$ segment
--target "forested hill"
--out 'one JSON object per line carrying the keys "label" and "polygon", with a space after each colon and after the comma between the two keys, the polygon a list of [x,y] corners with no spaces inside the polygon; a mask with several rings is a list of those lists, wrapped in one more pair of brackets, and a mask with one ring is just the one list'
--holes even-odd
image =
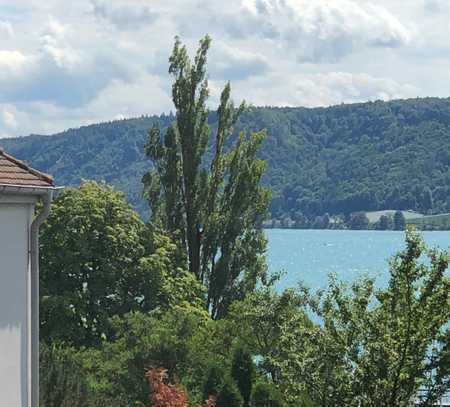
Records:
{"label": "forested hill", "polygon": [[[267,129],[268,136],[260,155],[269,162],[265,181],[274,191],[271,211],[274,218],[290,217],[297,220],[306,216],[309,220],[326,213],[336,214],[383,209],[411,209],[425,213],[450,212],[450,99],[427,98],[421,99],[343,105],[326,108],[254,108],[243,116],[236,128],[236,132],[244,128],[252,130]],[[9,152],[39,169],[54,175],[58,185],[76,185],[83,179],[96,179],[112,183],[127,194],[131,202],[142,211],[146,208],[141,199],[141,177],[150,165],[143,153],[148,129],[154,121],[160,121],[164,128],[173,120],[173,116],[160,116],[117,121],[74,129],[52,136],[33,135],[28,137],[0,140],[0,144]],[[214,125],[215,115],[211,113],[210,122]]]}

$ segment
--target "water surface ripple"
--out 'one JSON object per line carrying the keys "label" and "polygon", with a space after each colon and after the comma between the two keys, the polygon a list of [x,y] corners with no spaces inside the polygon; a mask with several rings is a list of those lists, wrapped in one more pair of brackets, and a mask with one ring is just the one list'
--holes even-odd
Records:
{"label": "water surface ripple", "polygon": [[[309,287],[315,289],[325,287],[329,273],[336,273],[339,279],[349,282],[361,276],[366,275],[377,278],[377,285],[384,286],[388,280],[388,258],[404,247],[404,233],[392,231],[360,231],[316,230],[266,229],[266,233],[269,241],[267,256],[269,270],[273,272],[281,271],[285,273],[278,285],[279,289],[290,287],[296,287],[301,280]],[[423,232],[425,241],[429,247],[439,247],[446,250],[450,247],[450,232]]]}

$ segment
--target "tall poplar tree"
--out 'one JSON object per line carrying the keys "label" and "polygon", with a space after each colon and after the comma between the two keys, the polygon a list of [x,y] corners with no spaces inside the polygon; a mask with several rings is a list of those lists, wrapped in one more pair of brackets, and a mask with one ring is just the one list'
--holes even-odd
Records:
{"label": "tall poplar tree", "polygon": [[153,164],[153,169],[143,177],[144,189],[152,211],[152,222],[178,237],[181,243],[186,249],[188,268],[208,289],[207,303],[213,317],[219,317],[224,314],[232,301],[244,296],[245,292],[254,288],[258,280],[266,275],[266,267],[263,255],[266,247],[266,241],[259,227],[266,215],[270,194],[268,190],[261,187],[260,182],[265,169],[265,163],[255,157],[265,136],[264,132],[240,133],[234,143],[230,139],[233,133],[233,127],[244,108],[243,104],[236,108],[230,98],[230,83],[223,89],[217,114],[217,128],[212,132],[208,123],[209,112],[206,104],[209,94],[206,66],[211,39],[207,36],[202,39],[194,60],[190,60],[186,49],[177,36],[170,60],[169,72],[173,77],[172,96],[176,111],[176,121],[163,133],[156,125],[150,130],[145,152]]}

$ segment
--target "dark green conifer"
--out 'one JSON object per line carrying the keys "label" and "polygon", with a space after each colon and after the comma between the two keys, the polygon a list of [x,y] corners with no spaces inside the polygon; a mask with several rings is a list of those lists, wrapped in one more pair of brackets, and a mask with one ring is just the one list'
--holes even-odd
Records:
{"label": "dark green conifer", "polygon": [[274,384],[266,382],[260,382],[255,385],[253,389],[251,399],[251,407],[284,407],[285,405],[281,392],[276,388]]}
{"label": "dark green conifer", "polygon": [[243,400],[238,388],[234,382],[229,378],[225,378],[224,382],[218,395],[216,402],[215,407],[243,407]]}
{"label": "dark green conifer", "polygon": [[235,350],[233,356],[231,374],[233,379],[234,379],[243,398],[244,403],[244,407],[248,407],[250,402],[250,398],[252,390],[252,386],[255,374],[255,367],[252,358],[251,354],[242,346],[238,346]]}
{"label": "dark green conifer", "polygon": [[394,215],[394,229],[397,230],[404,230],[405,228],[406,223],[405,218],[402,212],[400,211],[396,211]]}

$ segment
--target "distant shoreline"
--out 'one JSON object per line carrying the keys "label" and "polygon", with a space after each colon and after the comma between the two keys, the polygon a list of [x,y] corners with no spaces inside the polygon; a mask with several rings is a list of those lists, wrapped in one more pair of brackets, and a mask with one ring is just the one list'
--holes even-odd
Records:
{"label": "distant shoreline", "polygon": [[426,214],[421,213],[410,210],[401,210],[387,209],[389,210],[369,211],[360,211],[345,215],[333,215],[325,214],[312,219],[305,218],[301,219],[293,219],[289,217],[268,220],[263,223],[263,229],[286,229],[309,230],[372,230],[383,231],[388,230],[399,231],[404,230],[407,225],[413,226],[417,229],[423,231],[450,231],[450,213]]}
{"label": "distant shoreline", "polygon": [[[375,232],[387,232],[404,233],[406,230],[389,230],[367,229],[330,229],[332,228],[324,229],[302,228],[275,227],[263,227],[262,230],[281,230],[304,231],[329,231],[352,232],[368,232],[366,231]],[[428,230],[419,230],[425,232],[450,232],[450,229],[432,229]]]}

